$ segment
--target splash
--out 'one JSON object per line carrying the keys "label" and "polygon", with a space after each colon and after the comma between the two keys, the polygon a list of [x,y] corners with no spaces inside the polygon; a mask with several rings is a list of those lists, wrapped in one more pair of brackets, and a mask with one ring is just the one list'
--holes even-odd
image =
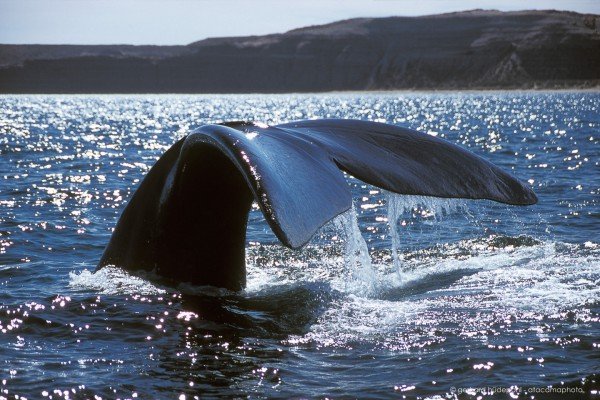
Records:
{"label": "splash", "polygon": [[84,270],[79,273],[74,272],[70,272],[69,286],[76,289],[90,290],[99,291],[100,293],[109,295],[116,294],[139,294],[143,295],[162,294],[167,291],[154,285],[147,280],[140,277],[134,276],[119,268],[107,266],[95,272]]}

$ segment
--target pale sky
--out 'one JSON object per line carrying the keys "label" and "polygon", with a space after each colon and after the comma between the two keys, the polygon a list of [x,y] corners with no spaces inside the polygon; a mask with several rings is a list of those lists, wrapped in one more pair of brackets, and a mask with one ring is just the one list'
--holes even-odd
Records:
{"label": "pale sky", "polygon": [[526,9],[555,9],[600,14],[600,0],[486,0],[482,1],[462,0],[241,0],[0,0],[0,43],[30,44],[186,44],[209,37],[258,35],[282,32],[303,26],[327,23],[343,19],[359,17],[408,16],[432,14],[478,8],[497,9],[504,11]]}

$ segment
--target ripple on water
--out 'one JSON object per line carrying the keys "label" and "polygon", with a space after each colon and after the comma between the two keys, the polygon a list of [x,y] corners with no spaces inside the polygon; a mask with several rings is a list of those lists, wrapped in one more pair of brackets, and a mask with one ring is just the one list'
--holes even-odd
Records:
{"label": "ripple on water", "polygon": [[[453,398],[449,388],[492,386],[508,388],[524,397],[527,387],[576,388],[593,397],[598,385],[600,250],[598,231],[600,176],[599,115],[600,97],[597,93],[489,93],[457,94],[391,93],[365,94],[209,96],[0,96],[0,365],[0,397],[63,398],[296,397],[389,397]],[[250,213],[247,240],[248,288],[240,293],[182,285],[175,287],[109,267],[92,273],[122,209],[153,162],[176,140],[202,124],[226,120],[252,120],[270,123],[322,117],[353,118],[398,124],[444,138],[472,150],[519,176],[536,190],[541,202],[534,207],[512,208],[488,202],[443,201],[412,197],[398,198],[348,177],[355,199],[354,210],[323,228],[309,246],[297,252],[280,247],[257,208]],[[481,396],[472,389],[464,398]]]}

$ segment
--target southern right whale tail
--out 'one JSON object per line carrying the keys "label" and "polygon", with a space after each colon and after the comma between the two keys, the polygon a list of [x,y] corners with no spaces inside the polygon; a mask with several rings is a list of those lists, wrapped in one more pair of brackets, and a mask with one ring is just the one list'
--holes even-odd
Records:
{"label": "southern right whale tail", "polygon": [[203,126],[173,145],[155,164],[132,197],[122,215],[97,267],[111,264],[129,269],[155,270],[158,274],[175,280],[239,290],[245,286],[244,246],[247,217],[252,201],[257,202],[271,228],[283,244],[292,248],[302,247],[322,225],[352,206],[351,192],[341,171],[345,171],[363,181],[396,193],[451,198],[486,199],[514,205],[528,205],[538,202],[533,191],[509,174],[473,153],[442,139],[401,127],[365,121],[330,119],[326,120],[300,121],[273,126],[239,122]]}

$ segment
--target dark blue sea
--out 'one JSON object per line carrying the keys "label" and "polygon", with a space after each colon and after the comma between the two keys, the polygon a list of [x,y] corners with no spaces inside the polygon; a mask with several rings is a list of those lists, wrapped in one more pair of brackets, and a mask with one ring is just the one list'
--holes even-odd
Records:
{"label": "dark blue sea", "polygon": [[[470,92],[466,93],[354,93],[314,95],[0,96],[0,399],[100,399],[291,398],[469,398],[600,398],[600,94],[596,92]],[[156,159],[179,138],[203,124],[232,120],[252,120],[270,124],[311,118],[352,118],[397,124],[443,138],[464,147],[512,172],[537,192],[539,204],[520,208],[486,201],[447,200],[393,195],[348,177],[354,192],[354,208],[325,226],[307,247],[295,252],[281,246],[256,207],[251,213],[247,236],[248,289],[240,293],[183,284],[174,288],[111,267],[93,272],[124,206]]]}

